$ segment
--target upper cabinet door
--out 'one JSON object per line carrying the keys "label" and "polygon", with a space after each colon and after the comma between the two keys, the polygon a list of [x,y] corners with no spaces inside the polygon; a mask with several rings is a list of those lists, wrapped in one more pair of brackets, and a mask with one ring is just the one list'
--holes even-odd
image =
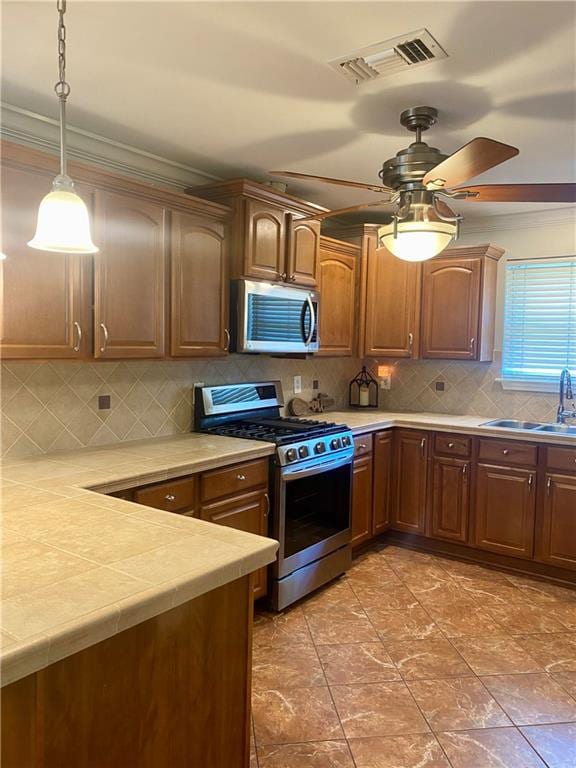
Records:
{"label": "upper cabinet door", "polygon": [[477,259],[435,258],[423,265],[423,279],[421,353],[423,358],[465,359],[473,360],[478,359],[479,341],[479,321],[481,278],[481,261]]}
{"label": "upper cabinet door", "polygon": [[[355,327],[357,256],[337,252],[333,247],[328,250],[321,249],[319,262],[318,281],[320,296],[320,305],[319,328],[320,348],[317,354],[329,356],[352,356],[354,351]],[[353,248],[349,244],[345,244],[349,249]]]}
{"label": "upper cabinet door", "polygon": [[95,356],[101,358],[154,358],[163,356],[165,347],[165,283],[166,267],[165,212],[163,207],[137,198],[100,191],[97,195],[97,241],[101,250],[95,257],[95,300],[94,304]]}
{"label": "upper cabinet door", "polygon": [[244,276],[253,277],[273,281],[279,280],[285,273],[286,241],[286,218],[285,211],[249,198],[246,202],[246,223],[245,230],[246,234]]}
{"label": "upper cabinet door", "polygon": [[406,262],[396,257],[384,248],[376,249],[376,239],[371,239],[368,250],[367,266],[365,339],[364,352],[365,356],[412,358],[418,356],[418,344],[421,268],[419,264]]}
{"label": "upper cabinet door", "polygon": [[228,315],[228,274],[226,254],[225,225],[204,217],[174,212],[172,216],[171,235],[171,356],[221,356],[226,354],[229,346]]}
{"label": "upper cabinet door", "polygon": [[289,215],[289,239],[287,265],[287,281],[307,287],[316,287],[320,245],[320,221],[314,221],[300,222]]}
{"label": "upper cabinet door", "polygon": [[[51,189],[51,177],[4,166],[2,170],[2,246],[6,259],[2,262],[3,284],[3,304],[1,352],[3,358],[81,358],[87,354],[89,344],[88,301],[83,285],[91,264],[92,256],[44,252],[30,248],[27,243],[34,235],[39,202]],[[84,200],[90,205],[85,193]]]}

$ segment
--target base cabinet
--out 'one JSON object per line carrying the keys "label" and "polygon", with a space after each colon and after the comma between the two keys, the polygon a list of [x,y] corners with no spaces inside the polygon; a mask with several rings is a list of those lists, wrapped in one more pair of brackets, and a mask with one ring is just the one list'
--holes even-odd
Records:
{"label": "base cabinet", "polygon": [[475,535],[474,546],[513,557],[532,558],[533,552],[536,502],[535,474],[533,470],[485,464],[479,464],[476,473]]}
{"label": "base cabinet", "polygon": [[428,433],[413,430],[401,430],[396,433],[394,447],[395,456],[394,467],[395,476],[394,481],[394,494],[392,527],[396,530],[424,535],[426,531],[427,475],[428,463],[428,446],[429,438]]}
{"label": "base cabinet", "polygon": [[537,558],[545,562],[562,567],[576,570],[576,476],[547,473],[545,477],[544,496],[540,534],[538,545]]}
{"label": "base cabinet", "polygon": [[469,485],[470,465],[468,461],[451,458],[435,457],[433,464],[432,511],[431,517],[430,532],[431,537],[466,543],[468,538],[469,498]]}
{"label": "base cabinet", "polygon": [[393,454],[393,434],[391,430],[375,433],[374,440],[373,498],[373,535],[384,532],[390,526],[391,511],[390,507]]}
{"label": "base cabinet", "polygon": [[372,515],[373,481],[372,475],[373,465],[371,453],[356,457],[353,464],[352,487],[351,534],[351,542],[354,547],[372,538]]}

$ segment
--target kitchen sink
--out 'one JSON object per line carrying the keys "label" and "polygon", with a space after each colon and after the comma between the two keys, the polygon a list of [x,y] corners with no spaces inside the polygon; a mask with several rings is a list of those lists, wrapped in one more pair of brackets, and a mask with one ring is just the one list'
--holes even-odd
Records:
{"label": "kitchen sink", "polygon": [[483,423],[481,426],[499,427],[504,428],[513,429],[528,430],[541,429],[546,426],[540,423],[511,419],[498,419]]}
{"label": "kitchen sink", "polygon": [[544,424],[537,427],[536,431],[555,433],[570,435],[576,435],[576,425],[556,424]]}

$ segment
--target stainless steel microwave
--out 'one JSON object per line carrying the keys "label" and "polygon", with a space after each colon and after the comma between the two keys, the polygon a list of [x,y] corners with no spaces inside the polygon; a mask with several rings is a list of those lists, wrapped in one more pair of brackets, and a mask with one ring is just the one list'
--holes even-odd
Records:
{"label": "stainless steel microwave", "polygon": [[232,350],[237,352],[252,353],[264,353],[299,354],[316,352],[319,346],[318,321],[319,295],[313,290],[281,284],[247,280],[232,281],[231,292]]}

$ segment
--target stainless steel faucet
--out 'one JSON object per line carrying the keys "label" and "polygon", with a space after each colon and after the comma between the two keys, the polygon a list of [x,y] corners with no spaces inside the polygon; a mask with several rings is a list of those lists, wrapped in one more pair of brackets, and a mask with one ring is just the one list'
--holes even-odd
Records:
{"label": "stainless steel faucet", "polygon": [[[559,399],[559,403],[557,411],[557,423],[564,424],[567,418],[576,418],[576,405],[574,401],[574,394],[572,388],[572,383],[570,371],[566,368],[564,368],[561,373],[560,378]],[[571,401],[572,401],[572,409],[567,409],[565,406],[565,399]]]}

